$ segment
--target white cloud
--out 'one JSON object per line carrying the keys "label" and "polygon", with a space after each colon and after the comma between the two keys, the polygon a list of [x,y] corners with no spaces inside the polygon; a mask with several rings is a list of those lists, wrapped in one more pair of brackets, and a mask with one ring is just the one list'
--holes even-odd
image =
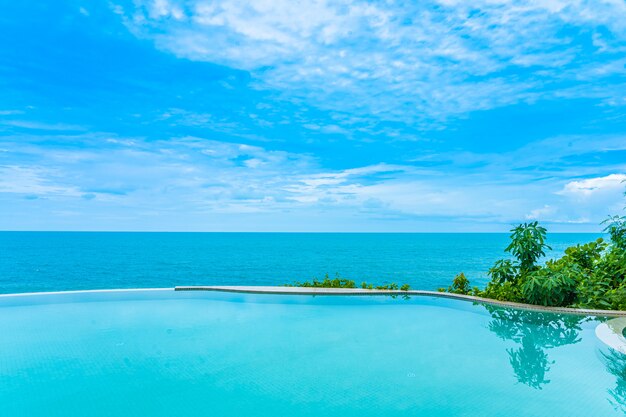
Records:
{"label": "white cloud", "polygon": [[56,183],[54,178],[59,174],[53,170],[39,167],[23,166],[0,166],[0,193],[11,193],[41,196],[52,196],[77,197],[83,194],[74,186],[67,186]]}
{"label": "white cloud", "polygon": [[626,186],[626,174],[611,174],[603,177],[591,178],[568,182],[558,194],[579,198],[588,198],[607,193],[619,195],[619,192],[624,190]]}
{"label": "white cloud", "polygon": [[549,205],[545,205],[544,207],[538,209],[534,209],[530,211],[530,213],[526,215],[526,219],[531,220],[544,220],[548,217],[553,215],[557,212],[556,208]]}
{"label": "white cloud", "polygon": [[[397,120],[437,119],[524,101],[564,96],[601,98],[618,106],[625,91],[620,85],[606,81],[591,88],[581,88],[579,84],[623,73],[623,59],[616,54],[626,46],[626,7],[623,1],[536,1],[532,0],[512,1],[480,0],[476,2],[448,0],[407,3],[315,0],[300,2],[285,0],[255,0],[189,1],[139,0],[136,8],[125,10],[125,23],[136,35],[152,39],[158,47],[186,58],[217,63],[250,71],[257,77],[259,87],[279,89],[289,96],[304,97],[320,107]],[[592,37],[595,50],[587,51],[586,35]]]}
{"label": "white cloud", "polygon": [[25,120],[7,120],[5,121],[0,121],[0,124],[17,127],[25,129],[37,130],[60,131],[82,131],[87,130],[85,127],[76,125],[60,123],[49,123],[33,121]]}
{"label": "white cloud", "polygon": [[[91,217],[75,220],[94,225],[92,216],[122,216],[129,228],[144,221],[144,213],[154,220],[157,228],[180,223],[179,218],[192,223],[212,219],[212,230],[256,230],[254,221],[263,215],[268,229],[281,230],[314,227],[317,217],[334,224],[335,230],[371,230],[369,225],[400,227],[422,219],[442,219],[453,231],[455,227],[476,228],[479,224],[502,225],[500,231],[516,222],[532,219],[564,225],[585,223],[594,228],[608,214],[620,213],[626,202],[623,195],[625,174],[595,175],[567,170],[557,173],[548,168],[520,169],[526,150],[503,155],[477,168],[466,167],[454,154],[442,167],[419,168],[410,164],[372,164],[343,169],[325,169],[317,159],[309,155],[260,146],[211,140],[197,137],[183,137],[157,141],[119,137],[109,134],[92,133],[72,136],[55,135],[30,137],[26,135],[2,138],[0,148],[10,150],[10,154],[0,154],[0,198],[3,202],[5,217],[12,207],[27,207],[31,197],[45,198],[33,204],[43,204],[47,211],[81,208],[80,212]],[[537,156],[552,160],[584,151],[584,139],[575,141],[569,138],[570,147],[564,147],[560,141],[544,141]],[[236,214],[236,226],[220,228],[218,219],[233,219]],[[612,149],[618,143],[605,138],[601,143]],[[528,162],[541,165],[539,158]],[[196,223],[196,230],[207,230]]]}

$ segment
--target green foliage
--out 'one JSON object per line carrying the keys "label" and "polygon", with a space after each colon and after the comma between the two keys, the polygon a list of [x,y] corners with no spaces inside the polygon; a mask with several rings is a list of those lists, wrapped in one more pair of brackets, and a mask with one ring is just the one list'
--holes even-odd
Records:
{"label": "green foliage", "polygon": [[548,261],[545,267],[536,270],[530,273],[525,279],[521,286],[521,291],[526,303],[548,306],[566,306],[571,304],[575,300],[576,294],[576,287],[581,278],[582,273],[580,267],[576,264],[561,261]]}
{"label": "green foliage", "polygon": [[[550,248],[546,243],[546,229],[535,222],[520,224],[511,230],[511,241],[505,250],[514,256],[515,260],[504,259],[496,261],[493,267],[489,269],[488,274],[491,279],[483,291],[476,288],[470,290],[469,282],[464,274],[457,275],[447,291],[459,294],[471,294],[503,301],[521,302],[546,306],[568,306],[599,309],[626,310],[626,216],[612,216],[605,221],[605,231],[610,237],[609,243],[601,238],[591,242],[570,247],[565,250],[565,255],[559,259],[547,261],[545,265],[539,265],[538,261],[545,255],[545,251]],[[522,360],[523,356],[511,354],[515,361]]]}
{"label": "green foliage", "polygon": [[[287,284],[284,286],[295,287],[303,287],[326,288],[358,288],[353,280],[342,278],[338,275],[335,279],[330,279],[327,273],[322,281],[315,278],[311,281],[295,282],[292,284]],[[360,287],[363,289],[375,290],[395,290],[410,291],[410,284],[404,284],[401,286],[394,282],[387,284],[377,286],[373,284],[365,282],[362,282]]]}
{"label": "green foliage", "polygon": [[611,289],[611,284],[596,273],[589,278],[580,282],[577,288],[577,301],[574,306],[581,308],[604,309],[612,309],[612,303],[606,296]]}
{"label": "green foliage", "polygon": [[604,244],[600,257],[594,261],[592,269],[588,271],[588,277],[580,282],[578,286],[578,299],[575,306],[589,308],[626,310],[626,248],[624,244],[624,235],[626,235],[626,223],[623,217],[611,217],[606,230],[610,237],[610,244]]}
{"label": "green foliage", "polygon": [[565,250],[565,256],[563,259],[568,263],[577,264],[584,271],[588,273],[592,272],[597,262],[601,259],[603,251],[606,249],[607,245],[602,238],[598,238],[596,241],[581,245],[580,244],[570,247]]}
{"label": "green foliage", "polygon": [[609,290],[607,295],[610,305],[610,309],[619,310],[626,310],[626,284],[619,285],[619,287]]}
{"label": "green foliage", "polygon": [[448,287],[448,292],[459,294],[463,294],[465,295],[469,294],[471,290],[470,286],[470,282],[467,278],[463,272],[462,272],[456,276],[453,281],[452,286]]}
{"label": "green foliage", "polygon": [[578,299],[577,306],[584,307],[602,309],[611,309],[626,310],[626,251],[622,250],[615,246],[613,246],[606,252],[596,266],[593,272],[588,279],[581,282],[578,287]]}
{"label": "green foliage", "polygon": [[491,278],[493,283],[499,284],[503,284],[507,282],[515,282],[517,279],[517,266],[513,264],[513,262],[509,260],[499,260],[495,262],[493,267],[489,269],[488,274]]}
{"label": "green foliage", "polygon": [[398,290],[399,288],[397,284],[395,283],[390,283],[390,284],[375,286],[374,288],[377,290]]}
{"label": "green foliage", "polygon": [[292,285],[288,286],[303,287],[328,288],[356,288],[355,282],[351,280],[342,278],[338,276],[334,279],[330,279],[327,273],[322,281],[315,278],[311,281],[296,282]]}
{"label": "green foliage", "polygon": [[545,243],[547,230],[536,222],[520,224],[511,230],[511,242],[505,251],[510,253],[518,260],[519,264],[520,273],[523,277],[528,273],[536,269],[536,263],[538,259],[545,255],[545,249],[552,249]]}
{"label": "green foliage", "polygon": [[618,215],[607,218],[602,224],[606,224],[604,231],[609,234],[612,244],[617,247],[623,250],[626,250],[626,216],[616,216]]}
{"label": "green foliage", "polygon": [[481,292],[477,295],[487,298],[495,299],[501,301],[525,302],[525,300],[521,293],[519,286],[518,286],[512,282],[496,283],[492,281],[488,283],[484,291]]}

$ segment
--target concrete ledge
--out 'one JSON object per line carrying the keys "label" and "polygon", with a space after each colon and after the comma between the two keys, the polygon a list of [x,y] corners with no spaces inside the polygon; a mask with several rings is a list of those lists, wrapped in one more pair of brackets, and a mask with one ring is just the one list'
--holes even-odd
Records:
{"label": "concrete ledge", "polygon": [[52,291],[33,292],[25,293],[12,293],[0,294],[0,298],[28,297],[33,296],[47,296],[56,295],[87,294],[126,293],[153,291],[151,292],[160,291],[171,291],[175,288],[129,288],[127,289],[122,288],[118,289],[105,289],[83,290]]}
{"label": "concrete ledge", "polygon": [[372,290],[356,288],[324,288],[302,287],[262,286],[177,286],[174,291],[209,291],[242,293],[296,295],[324,295],[328,296],[337,295],[397,295],[426,296],[446,298],[468,301],[476,303],[527,310],[586,316],[617,317],[626,316],[626,311],[608,310],[580,309],[561,307],[548,307],[512,302],[508,302],[467,295],[421,290],[411,290],[407,291],[395,290]]}

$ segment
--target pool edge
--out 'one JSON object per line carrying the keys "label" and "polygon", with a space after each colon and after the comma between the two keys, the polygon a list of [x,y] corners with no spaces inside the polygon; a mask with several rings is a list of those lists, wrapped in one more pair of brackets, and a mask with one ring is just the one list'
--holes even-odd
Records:
{"label": "pool edge", "polygon": [[135,292],[158,291],[174,291],[176,287],[170,287],[168,288],[129,288],[107,289],[81,290],[53,291],[34,292],[20,293],[1,293],[0,298],[11,297],[26,297],[30,296],[53,295],[85,294],[94,293],[94,294],[101,293]]}
{"label": "pool edge", "polygon": [[11,294],[0,294],[0,299],[7,298],[26,298],[30,296],[111,293],[129,292],[154,292],[177,291],[205,291],[239,293],[285,295],[347,296],[427,296],[451,299],[489,305],[527,310],[585,316],[610,317],[626,317],[626,311],[614,310],[579,309],[564,307],[549,307],[513,302],[502,301],[469,295],[423,290],[383,290],[351,288],[322,288],[300,287],[262,286],[177,286],[165,288],[144,288],[79,290],[44,292],[15,293]]}
{"label": "pool edge", "polygon": [[469,295],[423,290],[383,290],[351,288],[324,288],[302,287],[258,286],[175,286],[174,291],[204,291],[284,295],[325,295],[329,296],[338,295],[351,295],[355,296],[370,295],[401,295],[428,296],[453,299],[477,303],[528,310],[588,316],[619,317],[626,317],[626,311],[613,310],[580,309],[565,307],[549,307],[513,302],[502,301]]}

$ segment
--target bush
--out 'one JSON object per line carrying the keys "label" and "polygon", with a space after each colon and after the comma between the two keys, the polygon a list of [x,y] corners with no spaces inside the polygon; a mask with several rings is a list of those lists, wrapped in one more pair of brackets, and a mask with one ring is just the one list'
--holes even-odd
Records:
{"label": "bush", "polygon": [[322,281],[319,281],[316,277],[311,281],[295,282],[292,286],[301,287],[329,288],[356,288],[355,282],[351,280],[343,278],[337,275],[337,277],[333,279],[330,279],[327,273]]}
{"label": "bush", "polygon": [[608,294],[608,300],[610,304],[610,309],[619,310],[626,310],[626,284],[623,284],[618,287],[609,291]]}
{"label": "bush", "polygon": [[448,287],[448,292],[459,294],[463,294],[465,295],[469,294],[471,290],[470,286],[470,282],[467,278],[463,272],[462,272],[456,276],[453,281],[452,286]]}
{"label": "bush", "polygon": [[573,306],[581,308],[604,309],[612,309],[612,302],[605,296],[611,289],[610,279],[608,281],[604,275],[595,273],[587,279],[580,282],[577,288],[577,303]]}
{"label": "bush", "polygon": [[607,245],[602,238],[598,238],[596,241],[581,245],[579,244],[575,246],[567,248],[565,251],[565,255],[562,259],[566,262],[576,264],[586,272],[591,273],[599,260],[601,259],[603,251],[606,249]]}
{"label": "bush", "polygon": [[579,307],[599,309],[626,309],[626,290],[624,287],[626,284],[626,250],[621,249],[620,246],[612,244],[602,255],[602,257],[596,262],[593,270],[589,274],[588,278],[581,281],[578,286],[578,300],[576,306]]}
{"label": "bush", "polygon": [[[330,279],[327,273],[322,281],[315,278],[311,281],[295,282],[292,284],[287,284],[284,286],[303,287],[326,288],[358,288],[353,280],[342,278],[338,275],[335,279]],[[392,290],[399,290],[406,291],[410,290],[410,284],[404,284],[400,287],[394,282],[388,284],[376,286],[370,283],[362,282],[360,287],[363,289]]]}
{"label": "bush", "polygon": [[390,283],[390,284],[375,286],[374,288],[378,290],[398,290],[399,286],[395,283]]}
{"label": "bush", "polygon": [[582,276],[581,270],[578,265],[565,262],[561,261],[548,261],[547,265],[529,274],[525,279],[521,286],[521,291],[524,298],[527,303],[546,306],[567,306],[574,302],[576,295],[576,287]]}
{"label": "bush", "polygon": [[489,282],[484,291],[478,293],[481,297],[489,298],[501,301],[526,302],[520,291],[519,286],[511,282],[507,282],[501,283]]}
{"label": "bush", "polygon": [[517,279],[517,275],[518,269],[516,265],[514,265],[512,261],[508,260],[499,260],[495,262],[493,267],[489,269],[488,274],[491,278],[494,283],[498,284],[502,284],[506,282],[515,282]]}

